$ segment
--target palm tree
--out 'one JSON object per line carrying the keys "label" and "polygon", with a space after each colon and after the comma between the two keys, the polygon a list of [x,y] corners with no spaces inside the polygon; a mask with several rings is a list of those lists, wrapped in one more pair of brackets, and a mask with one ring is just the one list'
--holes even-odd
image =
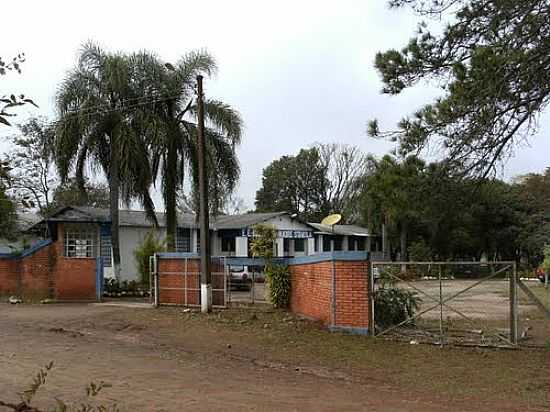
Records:
{"label": "palm tree", "polygon": [[119,218],[119,204],[122,199],[126,204],[135,199],[139,200],[151,220],[156,225],[153,202],[149,194],[149,189],[153,181],[146,142],[150,127],[147,106],[153,97],[149,89],[140,88],[139,82],[134,81],[134,68],[133,63],[135,59],[121,54],[106,53],[94,43],[88,43],[83,46],[76,67],[68,73],[59,88],[56,98],[58,117],[55,141],[55,159],[61,179],[66,182],[70,172],[74,168],[79,186],[83,191],[87,164],[94,170],[101,169],[108,178],[110,194],[111,237],[115,278],[120,279]]}
{"label": "palm tree", "polygon": [[[160,174],[161,188],[166,210],[167,248],[174,251],[177,226],[177,195],[182,193],[186,172],[190,172],[192,185],[196,194],[198,185],[197,131],[196,120],[197,116],[196,93],[195,88],[197,75],[210,76],[216,72],[216,64],[211,55],[204,51],[192,51],[181,58],[175,66],[150,56],[146,59],[143,55],[135,61],[142,64],[138,71],[143,72],[148,84],[155,83],[157,97],[153,111],[155,115],[155,132],[150,133],[150,144],[152,160],[152,170],[155,178]],[[211,211],[215,213],[220,210],[222,200],[233,191],[239,177],[240,169],[234,147],[240,143],[242,131],[242,121],[239,113],[226,104],[217,100],[206,99],[204,105],[206,127],[205,134],[207,145],[207,165],[209,172],[209,188],[211,199]]]}

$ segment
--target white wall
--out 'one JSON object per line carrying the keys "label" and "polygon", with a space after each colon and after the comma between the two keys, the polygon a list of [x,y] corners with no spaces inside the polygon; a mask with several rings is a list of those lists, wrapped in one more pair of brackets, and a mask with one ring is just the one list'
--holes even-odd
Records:
{"label": "white wall", "polygon": [[[121,280],[139,280],[139,276],[136,262],[134,256],[134,250],[140,245],[147,233],[151,231],[151,228],[133,227],[119,227],[120,242],[121,268]],[[166,234],[166,230],[161,228],[158,232],[160,237],[164,238]]]}

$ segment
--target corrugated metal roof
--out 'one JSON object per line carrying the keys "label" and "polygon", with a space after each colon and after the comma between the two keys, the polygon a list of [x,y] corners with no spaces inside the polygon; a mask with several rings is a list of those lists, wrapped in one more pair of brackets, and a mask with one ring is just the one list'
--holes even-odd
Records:
{"label": "corrugated metal roof", "polygon": [[[210,227],[217,230],[228,229],[239,229],[248,227],[288,213],[284,212],[274,212],[272,213],[252,213],[237,215],[221,215],[210,218]],[[59,211],[46,220],[52,221],[91,222],[106,223],[110,222],[110,216],[109,209],[86,207],[68,207]],[[119,211],[119,224],[123,227],[152,227],[152,222],[148,219],[144,211],[134,210],[125,210],[123,209]],[[178,213],[178,227],[198,227],[198,222],[194,214],[186,213]],[[166,227],[165,213],[157,212],[156,215],[160,227]]]}
{"label": "corrugated metal roof", "polygon": [[367,228],[355,225],[335,225],[333,226],[323,225],[319,223],[307,223],[311,226],[317,229],[317,233],[330,234],[340,235],[357,236],[371,236]]}

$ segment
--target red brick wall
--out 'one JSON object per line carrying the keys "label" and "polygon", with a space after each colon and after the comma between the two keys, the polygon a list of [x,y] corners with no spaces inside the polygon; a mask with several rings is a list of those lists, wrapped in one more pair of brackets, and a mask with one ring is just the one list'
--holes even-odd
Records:
{"label": "red brick wall", "polygon": [[18,289],[19,264],[19,260],[17,259],[0,258],[0,295],[9,295],[16,294]]}
{"label": "red brick wall", "polygon": [[[291,311],[319,320],[328,326],[359,328],[368,328],[368,279],[367,275],[368,261],[324,261],[319,263],[291,265],[289,267],[291,275],[291,302],[290,307]],[[333,266],[335,279],[335,298],[333,304]]]}
{"label": "red brick wall", "polygon": [[95,258],[64,258],[63,253],[63,229],[60,223],[58,230],[58,240],[52,244],[38,250],[30,255],[13,259],[0,259],[0,295],[6,295],[11,294],[20,296],[26,299],[33,299],[54,298],[60,300],[96,300],[96,263]]}
{"label": "red brick wall", "polygon": [[289,267],[291,275],[291,297],[290,308],[292,312],[298,313],[314,319],[318,319],[327,325],[331,323],[332,273],[332,262],[327,261],[312,264],[290,265]]}
{"label": "red brick wall", "polygon": [[367,274],[368,266],[368,261],[335,261],[336,275],[336,307],[335,326],[363,328],[368,328],[368,313],[369,309],[368,300],[368,278]]}
{"label": "red brick wall", "polygon": [[54,296],[57,300],[96,300],[96,258],[68,258],[64,257],[64,236],[63,225],[59,223],[57,241],[52,245],[55,251],[54,276],[55,289]]}
{"label": "red brick wall", "polygon": [[[187,259],[187,267],[186,266],[186,260],[181,258],[161,258],[158,263],[159,283],[160,292],[159,297],[160,304],[195,305],[200,305],[200,259],[196,258]],[[212,303],[215,305],[224,305],[224,293],[221,291],[212,290]],[[212,289],[223,289],[223,276],[212,276]],[[211,272],[218,272],[223,271],[223,267],[216,265],[211,265]],[[187,276],[183,275],[187,269]]]}
{"label": "red brick wall", "polygon": [[40,299],[51,297],[52,285],[50,281],[52,278],[53,266],[52,255],[56,250],[50,245],[37,251],[31,255],[24,257],[20,259],[19,273],[20,279],[20,294],[23,298]]}

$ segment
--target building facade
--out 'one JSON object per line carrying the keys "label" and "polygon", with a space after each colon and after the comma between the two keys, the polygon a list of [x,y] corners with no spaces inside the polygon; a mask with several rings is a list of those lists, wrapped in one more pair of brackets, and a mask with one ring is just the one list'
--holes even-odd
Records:
{"label": "building facade", "polygon": [[[274,248],[274,255],[278,257],[292,257],[307,256],[330,251],[364,251],[377,252],[382,247],[379,238],[370,234],[367,229],[352,225],[337,225],[330,227],[315,223],[306,223],[285,212],[251,213],[237,215],[223,215],[210,218],[210,247],[212,256],[227,256],[250,257],[250,247],[254,234],[254,226],[261,223],[273,226],[277,232],[277,236]],[[83,207],[67,207],[58,211],[40,224],[47,226],[53,238],[57,232],[57,225],[62,222],[64,226],[63,253],[66,258],[81,258],[102,257],[106,277],[112,276],[111,226],[109,210]],[[121,267],[121,280],[138,280],[138,272],[134,252],[150,231],[155,229],[161,238],[166,236],[165,218],[163,213],[157,213],[158,228],[154,229],[144,211],[121,210],[119,214],[119,224]],[[177,252],[196,254],[200,252],[200,233],[195,215],[191,214],[179,214],[175,243]]]}

